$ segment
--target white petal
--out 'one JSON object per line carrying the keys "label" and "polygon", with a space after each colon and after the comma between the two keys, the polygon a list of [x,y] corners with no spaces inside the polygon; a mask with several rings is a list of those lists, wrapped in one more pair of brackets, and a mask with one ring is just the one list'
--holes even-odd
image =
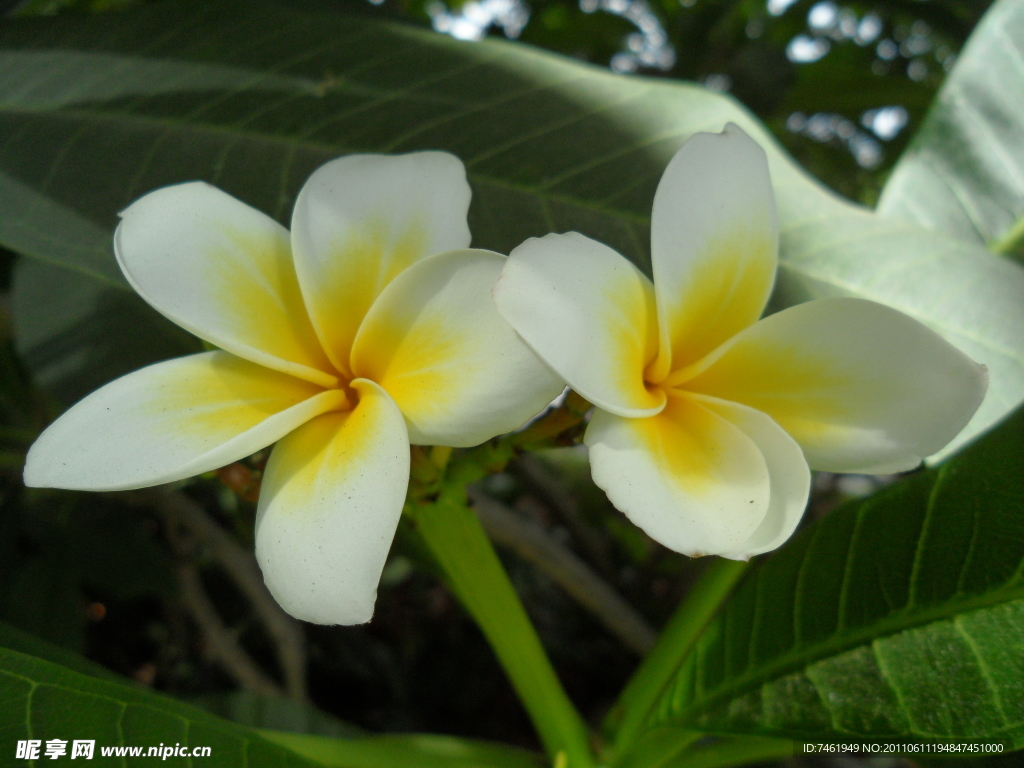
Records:
{"label": "white petal", "polygon": [[661,390],[649,390],[644,384],[644,369],[657,353],[657,325],[652,284],[639,270],[613,249],[575,232],[529,239],[512,251],[493,294],[500,313],[549,366],[561,375],[575,391],[600,408],[622,416],[645,416],[659,412],[666,402]]}
{"label": "white petal", "polygon": [[471,194],[462,162],[446,152],[429,151],[396,156],[372,155],[350,155],[330,162],[318,169],[301,189],[292,218],[292,241],[299,279],[316,328],[326,350],[340,370],[347,370],[350,348],[363,317],[384,287],[408,266],[429,255],[470,246],[467,215]]}
{"label": "white petal", "polygon": [[732,559],[745,559],[778,548],[794,533],[805,511],[810,491],[811,473],[800,447],[788,434],[767,415],[749,407],[704,396],[695,396],[704,407],[725,418],[740,429],[755,442],[765,459],[770,479],[770,500],[765,518],[747,540],[731,552],[722,552],[722,556]]}
{"label": "white petal", "polygon": [[697,364],[680,388],[746,404],[769,415],[800,443],[811,468],[839,472],[885,473],[910,469],[944,446],[964,427],[982,401],[987,384],[985,370],[920,322],[884,305],[855,298],[830,298],[798,305],[761,320]]}
{"label": "white petal", "polygon": [[661,335],[660,354],[651,379],[656,382],[670,372],[695,362],[761,316],[773,286],[777,264],[778,227],[765,150],[731,122],[721,134],[699,133],[689,139],[670,162],[656,190],[652,215],[652,263]]}
{"label": "white petal", "polygon": [[29,450],[24,473],[26,486],[89,490],[119,490],[144,487],[177,480],[218,468],[262,449],[316,415],[345,406],[345,395],[339,390],[328,390],[217,350],[155,364],[113,381],[79,402],[46,429]]}
{"label": "white petal", "polygon": [[664,411],[652,417],[635,419],[625,418],[596,410],[585,435],[594,482],[606,492],[613,505],[655,540],[674,551],[693,556],[733,552],[749,539],[767,514],[770,496],[769,474],[764,457],[755,442],[736,426],[688,396],[670,397]]}
{"label": "white petal", "polygon": [[505,263],[505,256],[484,250],[462,250],[435,255],[416,263],[397,277],[377,298],[359,331],[352,350],[351,367],[354,375],[375,381],[386,390],[406,418],[411,443],[469,447],[515,429],[542,410],[564,387],[564,382],[529,349],[497,311],[490,293]]}
{"label": "white petal", "polygon": [[361,398],[353,411],[324,414],[294,431],[276,444],[265,471],[256,520],[256,555],[269,590],[284,609],[296,618],[320,624],[361,624],[372,618],[378,582],[401,514],[408,484],[410,459],[409,444],[402,415],[384,391],[373,383],[359,378],[351,383]]}
{"label": "white petal", "polygon": [[180,326],[219,347],[251,361],[330,387],[338,380],[319,343],[308,316],[293,267],[288,232],[269,217],[206,183],[194,182],[159,189],[144,196],[123,211],[113,242],[119,263],[128,281],[147,302]]}

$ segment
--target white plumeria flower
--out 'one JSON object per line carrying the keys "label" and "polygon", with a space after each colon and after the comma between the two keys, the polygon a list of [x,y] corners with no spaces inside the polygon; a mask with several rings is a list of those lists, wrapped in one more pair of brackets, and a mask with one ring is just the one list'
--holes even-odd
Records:
{"label": "white plumeria flower", "polygon": [[44,432],[29,451],[25,471],[26,485],[88,490],[132,489],[178,480],[232,463],[277,441],[265,471],[256,522],[256,553],[269,590],[289,614],[322,624],[356,624],[371,619],[379,579],[403,506],[409,478],[410,443],[466,447],[519,427],[558,394],[564,384],[527,348],[497,312],[490,295],[506,257],[470,248],[467,214],[471,194],[461,161],[446,152],[423,152],[400,156],[353,155],[332,161],[315,172],[298,194],[290,232],[265,215],[206,183],[189,183],[153,191],[123,211],[114,247],[124,274],[139,294],[163,315],[221,349],[156,364],[113,381],[74,406]]}
{"label": "white plumeria flower", "polygon": [[884,305],[852,298],[829,298],[801,304],[759,320],[773,288],[777,264],[778,228],[765,151],[732,123],[720,134],[696,134],[672,158],[659,184],[651,213],[653,282],[614,250],[574,232],[528,240],[512,252],[494,292],[499,310],[530,346],[597,409],[586,431],[593,477],[615,506],[661,544],[681,553],[743,559],[779,547],[794,531],[806,507],[812,468],[837,472],[884,473],[910,469],[943,446],[963,428],[982,400],[987,382],[985,370],[922,324]]}

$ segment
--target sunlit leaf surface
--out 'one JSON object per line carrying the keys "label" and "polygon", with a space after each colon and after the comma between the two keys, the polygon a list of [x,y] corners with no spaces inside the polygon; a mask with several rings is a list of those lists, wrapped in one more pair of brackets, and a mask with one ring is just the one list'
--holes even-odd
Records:
{"label": "sunlit leaf surface", "polygon": [[1018,0],[1001,0],[993,6],[979,24],[946,81],[921,128],[890,177],[878,206],[881,213],[903,218],[974,243],[1024,258],[1024,99],[1024,4]]}
{"label": "sunlit leaf surface", "polygon": [[[783,263],[777,302],[787,304],[825,295],[854,295],[885,302],[923,320],[989,368],[992,383],[988,398],[963,438],[988,427],[1024,397],[1024,270],[973,245],[850,206],[824,190],[786,159],[762,127],[731,99],[687,84],[616,75],[517,45],[497,42],[463,43],[409,27],[259,2],[157,3],[119,16],[77,17],[6,22],[0,28],[0,240],[20,252],[126,289],[110,251],[117,211],[156,186],[203,178],[287,223],[295,193],[312,170],[331,157],[352,152],[403,152],[429,148],[453,151],[466,163],[474,193],[470,217],[475,246],[506,252],[530,236],[574,229],[608,243],[648,270],[649,215],[654,189],[669,158],[689,135],[736,121],[769,147],[782,224]],[[20,348],[31,357],[34,351],[31,316],[18,314]]]}

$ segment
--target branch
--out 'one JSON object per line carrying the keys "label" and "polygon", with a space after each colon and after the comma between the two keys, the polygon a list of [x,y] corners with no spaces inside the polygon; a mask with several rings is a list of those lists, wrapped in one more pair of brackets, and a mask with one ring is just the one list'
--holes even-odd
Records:
{"label": "branch", "polygon": [[476,512],[489,536],[497,543],[511,549],[524,559],[532,563],[549,576],[625,645],[643,657],[653,646],[657,635],[640,614],[582,560],[548,535],[541,527],[518,516],[503,504],[473,486],[467,490]]}
{"label": "branch", "polygon": [[236,635],[225,626],[202,585],[197,568],[191,564],[182,564],[176,569],[182,601],[202,632],[205,641],[204,654],[207,658],[218,661],[243,688],[259,695],[282,697],[283,693],[277,684],[270,680],[237,641]]}
{"label": "branch", "polygon": [[[193,557],[196,546],[204,547],[248,599],[267,631],[275,647],[288,698],[302,702],[307,701],[305,637],[301,625],[281,609],[267,589],[253,554],[239,544],[194,501],[180,492],[157,488],[116,493],[117,497],[128,504],[151,506],[165,521],[170,542],[180,557]],[[181,540],[179,529],[187,531],[194,540],[187,544]]]}
{"label": "branch", "polygon": [[261,619],[275,645],[288,697],[300,701],[307,700],[305,637],[300,624],[281,609],[267,589],[253,554],[241,546],[193,500],[179,492],[161,493],[156,502],[156,508],[164,517],[186,527],[204,545],[246,596]]}
{"label": "branch", "polygon": [[606,574],[611,574],[614,570],[610,549],[606,540],[588,523],[580,512],[576,499],[561,483],[551,470],[538,457],[528,454],[521,454],[510,465],[509,469],[547,506],[557,513],[566,524],[589,558]]}

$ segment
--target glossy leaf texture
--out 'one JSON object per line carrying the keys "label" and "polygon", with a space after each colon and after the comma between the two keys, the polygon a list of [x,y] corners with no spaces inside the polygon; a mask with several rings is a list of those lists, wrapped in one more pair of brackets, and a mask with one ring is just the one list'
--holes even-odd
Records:
{"label": "glossy leaf texture", "polygon": [[970,38],[913,141],[897,165],[885,187],[877,209],[882,214],[899,217],[1024,260],[1024,154],[1021,150],[1021,137],[1024,132],[1024,103],[1019,96],[1024,89],[1024,1],[1000,0],[989,9]]}
{"label": "glossy leaf texture", "polygon": [[1015,748],[1024,747],[1024,509],[1024,410],[1019,410],[993,432],[940,467],[914,474],[868,499],[846,505],[801,531],[782,550],[755,564],[676,672],[648,723],[724,733],[801,738],[872,737],[1005,739]]}
{"label": "glossy leaf texture", "polygon": [[574,229],[607,243],[649,270],[649,219],[654,190],[670,157],[693,132],[718,131],[733,120],[757,138],[769,151],[782,228],[782,256],[777,307],[827,295],[854,295],[887,303],[929,324],[990,370],[990,394],[960,442],[1007,414],[1024,394],[1024,270],[973,245],[839,200],[796,167],[757,121],[731,98],[680,82],[620,76],[510,42],[466,43],[414,28],[340,13],[331,4],[214,1],[151,4],[120,15],[3,21],[0,30],[0,242],[21,253],[58,264],[124,290],[109,244],[118,211],[153,187],[204,178],[287,224],[296,192],[312,170],[330,158],[352,152],[452,151],[466,163],[473,193],[470,221],[475,246],[507,252],[528,237]]}

